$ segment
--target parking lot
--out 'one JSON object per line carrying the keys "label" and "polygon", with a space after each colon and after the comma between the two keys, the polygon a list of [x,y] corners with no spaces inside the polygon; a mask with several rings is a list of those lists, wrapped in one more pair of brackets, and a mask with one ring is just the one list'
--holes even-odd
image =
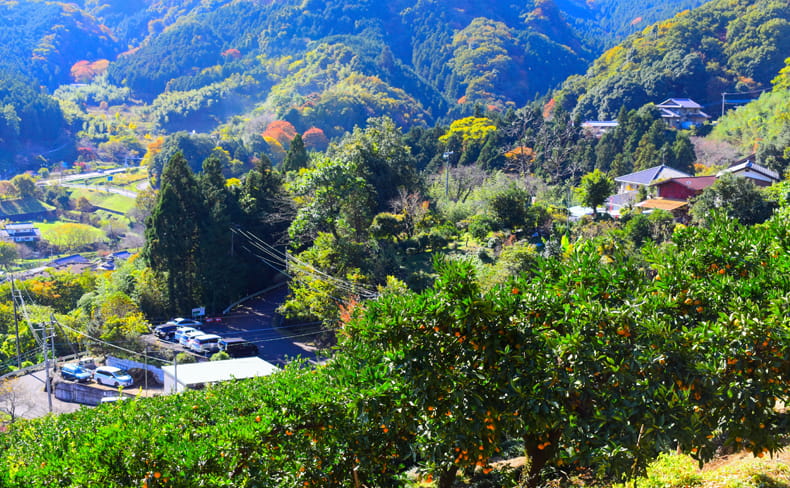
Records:
{"label": "parking lot", "polygon": [[[320,330],[315,325],[295,324],[282,325],[275,310],[283,301],[287,291],[284,286],[259,297],[252,299],[225,316],[219,321],[206,322],[202,328],[203,332],[217,334],[223,337],[240,337],[256,344],[259,352],[258,356],[268,362],[281,367],[300,356],[315,364],[321,362],[315,340]],[[0,403],[11,403],[15,412],[15,416],[27,418],[39,417],[49,413],[49,402],[45,389],[45,373],[41,371],[13,379],[11,383],[13,394],[0,399]],[[146,397],[163,394],[163,387],[154,381],[138,381],[134,386],[124,389],[124,393]],[[76,411],[84,406],[77,403],[60,401],[52,394],[52,413],[63,413]],[[172,349],[174,353],[185,352],[184,348],[178,344],[157,339],[153,334],[148,334],[145,339],[156,346]],[[111,391],[116,389],[90,382],[90,387]]]}
{"label": "parking lot", "polygon": [[[13,396],[4,395],[0,402],[6,411],[13,407],[15,416],[25,418],[34,418],[43,416],[50,413],[48,396],[45,389],[45,371],[39,371],[12,379]],[[124,389],[124,394],[146,397],[162,394],[163,390],[161,385],[150,382],[147,389],[143,384]],[[81,408],[92,408],[78,403],[66,402],[57,399],[53,393],[51,397],[52,413],[66,413],[75,411]],[[108,391],[117,391],[117,389],[90,382],[91,387]],[[60,381],[59,375],[55,375],[56,381]]]}
{"label": "parking lot", "polygon": [[[320,331],[318,327],[301,324],[279,324],[280,319],[275,309],[283,302],[288,290],[283,286],[261,296],[252,299],[237,308],[217,322],[207,320],[200,329],[208,334],[215,334],[225,337],[240,337],[257,345],[259,352],[258,356],[268,362],[280,367],[298,357],[304,358],[316,364],[322,360],[318,356],[318,348],[314,342]],[[185,348],[179,344],[158,339],[152,333],[148,339],[159,346],[171,349],[175,352],[186,352]]]}

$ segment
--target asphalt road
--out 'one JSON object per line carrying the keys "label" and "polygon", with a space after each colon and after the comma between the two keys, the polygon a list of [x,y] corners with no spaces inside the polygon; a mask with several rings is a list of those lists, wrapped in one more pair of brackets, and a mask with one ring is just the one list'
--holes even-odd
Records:
{"label": "asphalt road", "polygon": [[85,185],[79,184],[62,184],[58,186],[69,188],[79,188],[86,189],[103,192],[112,193],[132,198],[136,198],[137,194],[136,192],[116,187],[108,186]]}
{"label": "asphalt road", "polygon": [[317,349],[313,343],[317,330],[316,326],[296,325],[277,325],[281,321],[275,309],[284,301],[288,288],[284,286],[244,303],[222,318],[221,322],[206,322],[202,329],[207,333],[217,334],[226,337],[240,337],[256,344],[259,349],[259,356],[266,361],[280,367],[297,358],[303,358],[316,365],[322,360],[317,354]]}
{"label": "asphalt road", "polygon": [[[15,378],[12,383],[14,392],[12,397],[7,397],[0,401],[3,406],[3,410],[7,411],[12,405],[15,410],[15,416],[26,418],[35,418],[43,416],[50,412],[45,386],[45,371],[40,371]],[[55,397],[53,389],[52,397],[52,413],[66,413],[75,411],[81,408],[81,404],[61,401]]]}

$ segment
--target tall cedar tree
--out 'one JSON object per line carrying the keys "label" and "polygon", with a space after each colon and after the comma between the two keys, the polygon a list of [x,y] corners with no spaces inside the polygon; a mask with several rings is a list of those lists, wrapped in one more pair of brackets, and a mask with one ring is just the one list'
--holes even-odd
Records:
{"label": "tall cedar tree", "polygon": [[292,140],[289,148],[282,165],[282,172],[293,171],[297,171],[301,168],[307,167],[309,161],[309,157],[306,150],[302,136],[297,133]]}
{"label": "tall cedar tree", "polygon": [[[239,221],[242,228],[273,246],[279,246],[286,233],[295,212],[292,200],[287,196],[283,187],[283,177],[281,173],[272,170],[271,163],[264,155],[259,164],[244,177],[239,197],[241,216]],[[246,288],[251,289],[259,289],[264,286],[268,286],[274,275],[271,268],[261,266],[260,260],[255,256],[247,252],[240,252],[240,246],[235,246],[234,251],[237,258],[243,260],[246,272]]]}
{"label": "tall cedar tree", "polygon": [[202,280],[204,293],[202,302],[210,312],[217,312],[239,294],[239,287],[243,284],[237,259],[234,258],[232,226],[234,216],[239,216],[236,203],[226,186],[219,157],[213,154],[203,162],[203,171],[199,178],[199,184],[208,218],[200,243],[200,249],[202,256],[200,269],[203,276]]}
{"label": "tall cedar tree", "polygon": [[147,222],[145,235],[146,241],[143,255],[152,270],[165,282],[168,295],[167,300],[169,311],[175,313],[181,313],[201,304],[202,293],[199,279],[204,257],[200,249],[200,238],[206,223],[206,211],[196,179],[182,153],[177,152],[164,167],[161,179],[161,189],[153,211]]}

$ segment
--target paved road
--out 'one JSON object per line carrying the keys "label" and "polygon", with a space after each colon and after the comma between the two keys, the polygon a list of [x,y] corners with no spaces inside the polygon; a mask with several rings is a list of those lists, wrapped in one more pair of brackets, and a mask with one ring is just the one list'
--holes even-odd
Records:
{"label": "paved road", "polygon": [[41,186],[50,185],[59,185],[65,182],[101,177],[114,174],[128,171],[130,168],[118,168],[101,172],[90,172],[78,174],[72,174],[38,181],[37,185]]}
{"label": "paved road", "polygon": [[276,326],[281,321],[275,309],[284,301],[288,288],[283,286],[247,302],[233,310],[218,323],[207,322],[202,329],[209,333],[215,333],[225,337],[240,337],[258,345],[260,358],[281,367],[297,357],[306,358],[311,363],[318,364],[322,359],[317,356],[317,349],[312,341],[316,336],[317,328],[313,326],[286,325]]}
{"label": "paved road", "polygon": [[108,186],[83,185],[81,184],[62,184],[58,186],[70,188],[78,188],[87,189],[112,193],[121,195],[126,196],[132,198],[136,198],[137,192],[129,190],[116,187]]}
{"label": "paved road", "polygon": [[[317,335],[317,328],[313,326],[294,326],[290,325],[276,326],[279,321],[279,317],[275,310],[284,300],[288,289],[284,286],[254,299],[238,307],[219,323],[207,323],[203,330],[210,333],[217,333],[226,337],[241,337],[259,345],[259,356],[268,362],[281,367],[299,357],[304,358],[314,365],[326,360],[317,355],[317,350],[312,341]],[[11,398],[16,410],[16,416],[27,418],[39,417],[49,413],[48,399],[45,390],[45,373],[40,371],[13,379],[13,394]],[[82,407],[80,404],[60,401],[52,394],[52,413],[73,412]],[[152,384],[150,390],[142,390],[137,384],[126,393],[148,396],[162,393],[161,386]],[[9,399],[0,394],[0,408],[7,407]],[[110,388],[93,384],[92,386],[105,389]]]}
{"label": "paved road", "polygon": [[[13,403],[16,411],[15,415],[19,417],[28,418],[34,418],[43,416],[49,413],[49,408],[47,396],[45,389],[45,375],[44,371],[40,371],[15,378],[12,383],[14,392],[13,397],[4,399],[3,406],[5,411]],[[60,401],[55,397],[53,389],[52,398],[52,413],[63,413],[72,412],[78,410],[81,406],[80,404]]]}

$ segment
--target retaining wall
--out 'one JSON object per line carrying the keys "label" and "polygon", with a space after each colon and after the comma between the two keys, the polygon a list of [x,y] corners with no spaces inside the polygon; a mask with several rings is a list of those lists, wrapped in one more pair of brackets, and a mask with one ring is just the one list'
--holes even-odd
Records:
{"label": "retaining wall", "polygon": [[122,359],[111,356],[106,356],[106,364],[109,366],[113,366],[124,370],[137,369],[147,370],[154,375],[155,379],[161,384],[164,384],[164,373],[161,368],[148,364],[126,359]]}
{"label": "retaining wall", "polygon": [[[99,389],[83,384],[61,381],[54,382],[54,393],[56,398],[62,401],[69,402],[78,403],[87,405],[96,406],[100,404],[102,398],[109,397],[116,397],[120,394],[116,391]],[[131,397],[129,395],[121,394],[121,396]]]}

